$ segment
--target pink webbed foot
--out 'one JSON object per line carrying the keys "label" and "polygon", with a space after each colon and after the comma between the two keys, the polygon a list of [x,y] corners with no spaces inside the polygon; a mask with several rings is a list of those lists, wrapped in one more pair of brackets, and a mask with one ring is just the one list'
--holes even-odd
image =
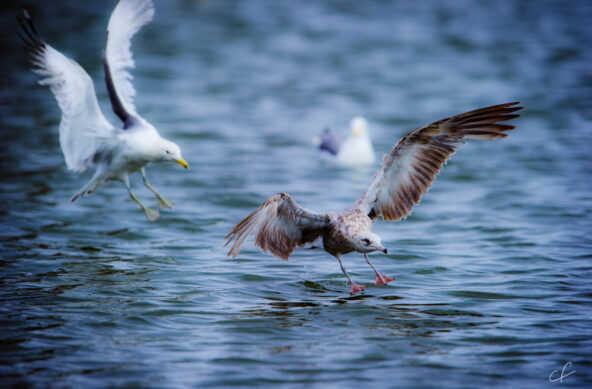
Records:
{"label": "pink webbed foot", "polygon": [[394,281],[394,278],[387,276],[383,274],[377,273],[375,283],[375,285],[385,285],[392,281]]}
{"label": "pink webbed foot", "polygon": [[350,287],[350,294],[353,295],[358,292],[359,292],[363,291],[366,287],[366,285],[362,285],[351,282]]}

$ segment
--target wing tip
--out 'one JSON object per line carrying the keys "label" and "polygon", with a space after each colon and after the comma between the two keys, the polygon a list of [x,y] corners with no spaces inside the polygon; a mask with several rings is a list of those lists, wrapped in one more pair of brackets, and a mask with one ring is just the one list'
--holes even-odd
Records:
{"label": "wing tip", "polygon": [[35,61],[39,61],[39,56],[42,55],[46,47],[45,43],[41,38],[34,24],[29,11],[26,7],[22,7],[21,13],[16,16],[17,21],[21,29],[16,31],[17,35],[25,45],[23,48],[29,56],[28,60],[35,65],[39,65]]}
{"label": "wing tip", "polygon": [[[272,223],[277,223],[277,218],[288,219],[288,224],[293,223],[296,229],[295,223],[292,219],[295,217],[292,212],[297,212],[302,208],[294,203],[290,195],[284,192],[281,192],[274,195],[269,198],[242,220],[236,224],[224,238],[227,240],[224,246],[232,245],[226,256],[236,257],[240,250],[243,244],[249,236],[255,235],[255,240],[254,245],[264,252],[268,252],[277,257],[283,260],[288,260],[290,256],[296,247],[301,244],[300,240],[300,236],[296,237],[292,235],[289,231],[285,231],[281,228],[276,230]],[[294,211],[294,207],[299,207],[295,210]]]}

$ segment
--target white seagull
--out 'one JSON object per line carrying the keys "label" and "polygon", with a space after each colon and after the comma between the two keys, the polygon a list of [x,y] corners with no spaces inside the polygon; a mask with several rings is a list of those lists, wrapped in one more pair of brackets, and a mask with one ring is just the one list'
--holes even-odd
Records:
{"label": "white seagull", "polygon": [[133,99],[136,92],[131,82],[132,76],[126,69],[135,67],[130,49],[131,39],[140,28],[152,20],[154,9],[151,0],[119,0],[108,22],[108,38],[102,57],[107,88],[113,110],[123,123],[123,127],[115,127],[108,122],[100,110],[91,78],[79,64],[53,48],[40,38],[27,11],[23,9],[23,15],[19,20],[23,34],[19,34],[27,46],[34,72],[46,77],[38,83],[49,86],[62,110],[62,115],[59,129],[60,143],[68,168],[78,173],[94,166],[95,172],[90,181],[71,198],[72,202],[82,196],[92,194],[104,181],[119,180],[125,184],[131,198],[139,204],[151,222],[159,218],[159,211],[144,206],[132,191],[129,182],[129,174],[139,171],[146,187],[156,195],[161,209],[174,205],[158,193],[147,181],[144,167],[150,162],[175,161],[187,169],[188,163],[183,159],[178,145],[159,136],[157,130],[136,112]]}
{"label": "white seagull", "polygon": [[315,140],[318,145],[319,149],[324,150],[335,156],[335,160],[340,166],[354,167],[358,167],[370,165],[374,163],[375,159],[373,147],[369,135],[368,124],[365,118],[357,116],[353,118],[350,122],[351,135],[342,142],[340,142],[333,132],[327,128],[321,133],[320,137],[315,137]]}
{"label": "white seagull", "polygon": [[489,107],[446,118],[411,132],[400,140],[385,158],[382,165],[373,177],[367,190],[353,205],[340,212],[317,213],[306,210],[299,205],[286,193],[280,193],[270,198],[233,228],[227,236],[227,245],[233,242],[228,255],[236,256],[247,237],[255,234],[255,245],[264,251],[268,251],[280,258],[287,260],[296,247],[322,239],[324,250],[338,259],[342,271],[349,281],[351,294],[364,290],[365,286],[357,284],[351,279],[341,260],[341,255],[356,251],[364,254],[366,261],[376,273],[375,285],[383,285],[395,279],[378,272],[366,254],[376,251],[387,252],[378,235],[372,232],[372,224],[381,215],[383,219],[397,221],[408,216],[414,207],[428,190],[446,161],[465,143],[463,139],[487,140],[508,136],[504,131],[513,130],[515,126],[497,123],[520,117],[513,112],[523,109],[514,102]]}

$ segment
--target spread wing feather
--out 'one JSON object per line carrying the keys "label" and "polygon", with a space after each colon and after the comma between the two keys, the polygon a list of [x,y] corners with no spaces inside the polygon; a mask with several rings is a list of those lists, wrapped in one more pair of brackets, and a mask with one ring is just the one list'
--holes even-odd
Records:
{"label": "spread wing feather", "polygon": [[120,0],[111,15],[108,25],[108,37],[103,60],[105,71],[105,77],[113,109],[122,121],[126,122],[129,115],[136,114],[133,98],[137,94],[131,82],[133,77],[126,69],[135,67],[135,63],[130,49],[132,37],[146,24],[152,20],[155,11],[151,0]]}
{"label": "spread wing feather", "polygon": [[374,220],[380,215],[386,220],[399,220],[408,216],[415,205],[419,203],[421,196],[427,192],[446,161],[464,144],[463,139],[487,140],[508,136],[504,131],[513,130],[515,126],[498,123],[520,117],[515,112],[521,109],[518,102],[513,102],[480,109],[440,120],[424,127],[414,130],[399,141],[385,158],[382,165],[373,178],[369,187],[356,204]]}
{"label": "spread wing feather", "polygon": [[67,166],[71,170],[79,172],[83,171],[92,163],[92,159],[95,153],[105,140],[113,136],[113,128],[103,115],[98,104],[92,80],[86,71],[76,62],[65,56],[43,41],[38,34],[27,11],[23,10],[22,16],[18,19],[22,30],[19,34],[26,46],[30,61],[34,66],[33,71],[44,77],[38,84],[49,86],[55,97],[62,112],[59,134],[60,142]]}
{"label": "spread wing feather", "polygon": [[270,198],[243,220],[236,225],[225,238],[227,242],[225,246],[234,241],[228,254],[234,257],[238,254],[244,241],[251,235],[255,235],[255,245],[264,251],[268,251],[280,258],[287,260],[297,245],[302,247],[305,243],[312,242],[318,239],[329,225],[329,217],[325,214],[318,214],[308,211],[297,204],[288,194],[280,193]]}

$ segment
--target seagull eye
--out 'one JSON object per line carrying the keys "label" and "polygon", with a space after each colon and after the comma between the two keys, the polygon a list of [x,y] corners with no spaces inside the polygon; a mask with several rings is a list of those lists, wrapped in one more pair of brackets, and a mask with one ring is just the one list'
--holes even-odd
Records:
{"label": "seagull eye", "polygon": [[169,150],[165,150],[166,154],[170,154],[170,151]]}
{"label": "seagull eye", "polygon": [[369,239],[362,239],[362,241],[367,247],[370,243]]}

